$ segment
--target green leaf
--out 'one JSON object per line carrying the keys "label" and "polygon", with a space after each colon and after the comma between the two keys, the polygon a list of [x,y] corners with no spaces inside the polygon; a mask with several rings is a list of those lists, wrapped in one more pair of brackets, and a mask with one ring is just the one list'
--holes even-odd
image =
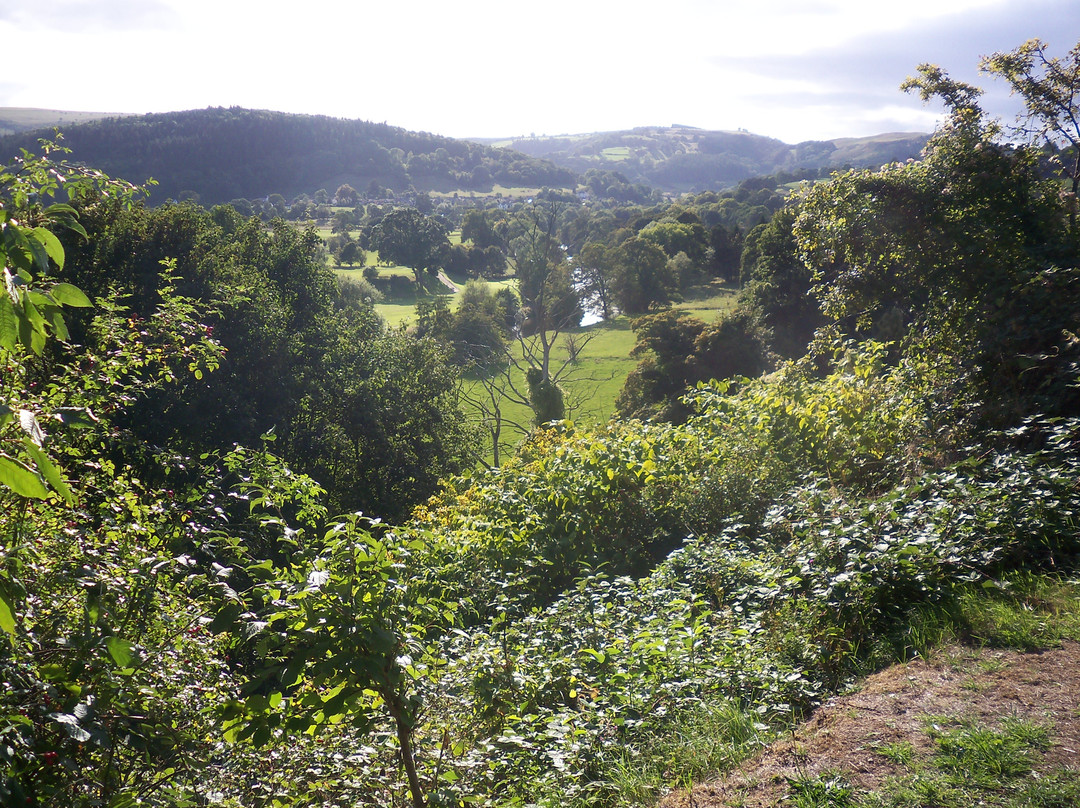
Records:
{"label": "green leaf", "polygon": [[135,657],[134,646],[129,642],[119,637],[111,636],[106,639],[106,646],[109,654],[117,665],[122,668],[128,667]]}
{"label": "green leaf", "polygon": [[51,486],[69,505],[75,501],[70,489],[64,480],[58,468],[32,441],[24,440],[23,445],[34,461],[38,471]]}
{"label": "green leaf", "polygon": [[51,305],[45,308],[45,316],[52,326],[56,336],[60,341],[67,342],[70,338],[70,334],[68,330],[60,306]]}
{"label": "green leaf", "polygon": [[14,459],[4,456],[0,456],[0,484],[22,496],[30,498],[43,499],[48,496],[48,491],[41,479],[36,473]]}
{"label": "green leaf", "polygon": [[42,273],[48,273],[50,269],[49,256],[46,245],[46,235],[56,238],[47,229],[41,228],[35,228],[27,233],[27,238],[26,242],[32,255],[33,263],[40,269]]}
{"label": "green leaf", "polygon": [[65,667],[57,663],[48,663],[40,666],[38,670],[39,674],[44,681],[55,682],[61,682],[68,676]]}
{"label": "green leaf", "polygon": [[10,634],[14,634],[16,624],[14,610],[9,598],[6,592],[0,589],[0,629]]}
{"label": "green leaf", "polygon": [[77,717],[71,714],[51,713],[48,717],[61,725],[69,737],[80,743],[84,743],[91,739],[91,734],[79,725]]}
{"label": "green leaf", "polygon": [[56,284],[48,290],[54,300],[63,305],[74,307],[92,307],[92,304],[88,297],[77,287],[69,283],[62,282]]}
{"label": "green leaf", "polygon": [[216,634],[231,630],[238,625],[241,612],[240,606],[236,604],[227,604],[214,618],[208,625],[207,630],[212,633]]}
{"label": "green leaf", "polygon": [[77,210],[70,205],[65,203],[57,203],[46,208],[45,213],[57,226],[62,226],[79,234],[85,238],[88,238],[88,234],[81,224],[77,221]]}
{"label": "green leaf", "polygon": [[40,235],[44,243],[44,247],[47,254],[57,266],[59,268],[63,268],[65,257],[65,251],[59,239],[49,230],[42,228],[38,228],[36,232]]}
{"label": "green leaf", "polygon": [[19,319],[13,303],[7,294],[0,294],[0,347],[8,351],[13,351],[18,343],[19,331]]}

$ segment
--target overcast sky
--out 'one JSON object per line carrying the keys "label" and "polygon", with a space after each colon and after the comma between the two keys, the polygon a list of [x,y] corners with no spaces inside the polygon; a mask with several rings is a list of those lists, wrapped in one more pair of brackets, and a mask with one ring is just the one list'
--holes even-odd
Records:
{"label": "overcast sky", "polygon": [[1080,0],[656,0],[553,0],[532,4],[499,0],[307,0],[284,3],[248,0],[0,0],[0,41],[4,42],[5,68],[0,75],[0,106],[139,113],[223,106],[238,106],[369,120],[455,137],[575,133],[677,123],[711,129],[744,129],[790,142],[901,131],[931,131],[940,111],[896,89],[920,62],[931,62],[990,90],[984,106],[1010,121],[1015,111],[1006,91],[976,71],[979,57],[1039,36],[1059,55],[1080,41]]}

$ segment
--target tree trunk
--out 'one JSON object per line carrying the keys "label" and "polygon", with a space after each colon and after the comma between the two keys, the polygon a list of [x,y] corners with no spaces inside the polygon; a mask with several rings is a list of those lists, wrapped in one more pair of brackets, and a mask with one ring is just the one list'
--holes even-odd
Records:
{"label": "tree trunk", "polygon": [[394,720],[402,758],[402,763],[406,773],[413,798],[414,808],[425,808],[425,800],[418,776],[411,742],[412,728],[412,723],[399,694],[394,692],[385,694],[388,710]]}

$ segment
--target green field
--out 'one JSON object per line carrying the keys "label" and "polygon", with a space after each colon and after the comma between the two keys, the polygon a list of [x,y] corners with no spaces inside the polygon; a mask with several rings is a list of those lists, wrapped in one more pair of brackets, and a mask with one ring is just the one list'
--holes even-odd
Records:
{"label": "green field", "polygon": [[454,191],[429,191],[429,196],[434,200],[443,200],[457,197],[460,198],[491,199],[495,198],[524,199],[536,196],[543,189],[526,187],[508,187],[495,184],[490,191],[470,191],[466,192]]}
{"label": "green field", "polygon": [[[629,316],[620,316],[611,320],[571,330],[560,336],[552,355],[552,373],[559,372],[558,381],[565,391],[568,419],[587,426],[604,423],[614,414],[615,402],[628,374],[639,361],[629,356],[636,340]],[[737,289],[714,282],[690,290],[676,308],[707,322],[735,305]],[[376,312],[392,327],[409,327],[415,323],[417,295],[414,287],[408,293],[388,298],[375,305]],[[520,440],[522,432],[511,425],[517,424],[527,428],[531,424],[532,412],[525,404],[506,401],[502,404],[502,415],[505,426],[501,439],[504,453]],[[439,295],[453,311],[467,280],[461,278],[453,278],[460,291],[454,292],[430,278],[422,295]],[[576,340],[580,346],[578,359],[561,371],[567,357],[566,338]],[[400,275],[411,279],[415,275],[410,268],[396,267],[379,267],[379,276]],[[482,383],[477,379],[466,379],[464,389],[465,397],[482,396]],[[334,270],[341,278],[361,278],[363,270],[338,267]],[[517,286],[514,277],[488,283],[492,286]],[[523,390],[525,386],[519,370],[515,375],[514,384]],[[479,422],[483,416],[478,409],[472,408],[473,421]],[[368,263],[374,263],[376,255],[369,253]],[[490,462],[492,452],[490,445],[485,454]]]}
{"label": "green field", "polygon": [[[616,400],[627,376],[640,360],[629,355],[637,340],[628,316],[620,316],[609,321],[571,330],[566,334],[582,344],[577,360],[566,368],[558,381],[565,392],[568,418],[585,427],[605,423],[614,413]],[[676,308],[706,321],[711,321],[721,312],[731,309],[735,304],[737,290],[713,284],[696,290],[699,294]],[[502,414],[505,423],[529,426],[531,422],[532,411],[522,403],[505,402]],[[553,373],[561,368],[567,357],[565,335],[559,338],[552,356]],[[501,438],[504,453],[521,438],[520,432],[506,427]],[[470,397],[482,393],[480,381],[466,381],[465,391]],[[523,380],[515,378],[515,384],[524,389]],[[482,415],[474,409],[474,420],[479,421]],[[490,446],[487,450],[487,460],[492,458]]]}
{"label": "green field", "polygon": [[721,313],[734,308],[738,292],[738,288],[733,285],[725,285],[715,281],[713,283],[695,288],[686,293],[684,301],[675,305],[674,307],[707,322],[711,322]]}

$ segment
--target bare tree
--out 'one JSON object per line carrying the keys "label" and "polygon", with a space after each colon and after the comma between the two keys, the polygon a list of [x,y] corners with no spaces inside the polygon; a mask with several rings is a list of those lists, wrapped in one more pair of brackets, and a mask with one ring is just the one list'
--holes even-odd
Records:
{"label": "bare tree", "polygon": [[[492,446],[491,460],[494,467],[500,465],[505,455],[538,426],[548,420],[538,406],[535,384],[529,385],[530,375],[536,380],[540,372],[536,360],[540,353],[533,338],[521,338],[508,344],[504,352],[493,361],[474,364],[463,379],[459,394],[461,400],[480,414],[480,424]],[[549,356],[550,384],[558,390],[562,411],[558,418],[571,418],[583,411],[604,379],[584,373],[575,358],[594,337],[593,332],[566,334],[566,338],[571,337],[576,350],[567,349],[567,357],[556,360]],[[514,417],[511,413],[527,407],[532,416],[527,420]],[[568,391],[565,385],[573,381],[573,388]],[[478,463],[485,462],[486,457],[477,457]]]}

